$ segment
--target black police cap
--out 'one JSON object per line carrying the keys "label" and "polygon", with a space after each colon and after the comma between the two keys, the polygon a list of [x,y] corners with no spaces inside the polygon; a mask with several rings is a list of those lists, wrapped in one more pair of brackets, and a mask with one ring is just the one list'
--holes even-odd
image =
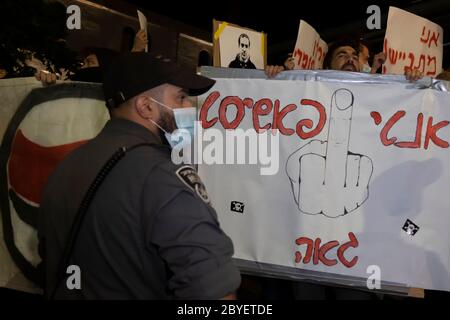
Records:
{"label": "black police cap", "polygon": [[195,96],[200,95],[208,91],[214,85],[215,81],[206,77],[201,76],[182,67],[178,66],[174,63],[153,57],[151,54],[143,52],[134,52],[121,55],[107,68],[104,74],[103,89],[105,101],[108,108],[114,108],[133,97],[141,93],[166,83],[180,87],[188,91],[188,95]]}

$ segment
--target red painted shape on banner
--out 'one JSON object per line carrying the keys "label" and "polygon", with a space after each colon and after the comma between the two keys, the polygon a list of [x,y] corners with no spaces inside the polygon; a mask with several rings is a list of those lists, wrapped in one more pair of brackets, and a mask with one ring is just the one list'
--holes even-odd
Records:
{"label": "red painted shape on banner", "polygon": [[[252,114],[253,126],[256,132],[260,133],[271,128],[279,131],[283,135],[290,136],[296,133],[301,139],[308,139],[320,134],[325,125],[327,117],[325,107],[318,101],[310,99],[301,99],[299,106],[291,103],[282,108],[278,99],[263,98],[257,101],[250,98],[246,98],[242,99],[236,96],[226,96],[220,102],[218,110],[218,116],[208,119],[208,113],[212,107],[220,98],[220,93],[216,91],[209,94],[202,106],[200,112],[200,120],[204,129],[210,128],[219,122],[224,129],[236,129],[242,121],[245,115],[246,109],[251,109]],[[318,113],[318,117],[314,117],[317,123],[314,125],[313,119],[300,119],[296,124],[295,128],[289,128],[284,125],[283,120],[286,116],[297,109],[297,107],[309,107],[315,108]],[[229,108],[237,110],[235,113],[228,112]],[[305,132],[304,128],[313,129]]]}
{"label": "red painted shape on banner", "polygon": [[358,256],[353,257],[350,261],[347,260],[344,255],[346,250],[347,250],[352,247],[353,248],[357,248],[359,244],[357,239],[355,235],[351,232],[348,235],[350,240],[340,246],[337,253],[339,261],[347,268],[351,268],[356,265],[356,264],[358,260]]}
{"label": "red painted shape on banner", "polygon": [[313,137],[319,134],[322,130],[326,122],[326,118],[327,118],[325,109],[323,105],[317,101],[309,99],[302,99],[300,103],[305,106],[310,106],[315,107],[319,114],[319,120],[315,128],[309,132],[304,132],[302,128],[306,127],[311,130],[313,124],[312,120],[308,119],[304,119],[298,122],[296,127],[296,131],[299,137],[305,140]]}
{"label": "red painted shape on banner", "polygon": [[382,119],[381,115],[379,114],[381,113],[375,112],[371,112],[370,115],[373,119],[376,125],[379,125],[381,123]]}
{"label": "red painted shape on banner", "polygon": [[[219,119],[221,123],[225,129],[236,129],[239,125],[243,118],[245,114],[244,105],[243,101],[237,96],[228,96],[223,99],[220,105],[219,110]],[[237,111],[235,118],[230,122],[228,121],[227,116],[227,111],[229,107],[234,105],[236,107]]]}
{"label": "red painted shape on banner", "polygon": [[437,137],[437,131],[442,128],[446,127],[450,122],[448,121],[441,121],[434,125],[432,124],[433,120],[433,117],[429,117],[428,121],[427,126],[425,137],[424,149],[428,149],[428,147],[430,139],[434,142],[434,144],[442,148],[446,148],[450,147],[448,142]]}
{"label": "red painted shape on banner", "polygon": [[208,97],[205,100],[200,110],[200,119],[202,127],[205,129],[212,127],[218,120],[217,116],[210,120],[207,120],[207,114],[212,105],[215,103],[220,96],[220,93],[217,91],[213,91],[215,92],[210,93]]}
{"label": "red painted shape on banner", "polygon": [[287,135],[289,136],[295,133],[295,130],[294,130],[290,128],[286,128],[283,123],[283,120],[286,115],[291,112],[297,109],[297,106],[294,104],[290,104],[280,110],[278,105],[280,105],[279,100],[276,100],[275,103],[274,116],[274,120],[273,129],[278,129],[282,135]]}
{"label": "red painted shape on banner", "polygon": [[397,111],[387,122],[383,128],[380,133],[380,138],[383,145],[388,146],[396,142],[397,138],[396,137],[390,138],[387,137],[388,134],[390,130],[399,119],[403,117],[406,113],[405,111],[401,110],[402,111]]}
{"label": "red painted shape on banner", "polygon": [[[350,261],[345,256],[346,251],[350,248],[358,248],[359,243],[355,235],[351,232],[348,233],[349,240],[339,246],[339,241],[335,240],[321,245],[321,238],[317,238],[314,240],[307,237],[299,237],[295,242],[298,246],[306,245],[306,252],[304,258],[299,250],[295,252],[295,263],[309,264],[312,257],[313,264],[317,265],[320,263],[330,267],[338,264],[338,261],[347,268],[352,268],[357,264],[358,256],[353,257]],[[334,252],[337,258],[331,259],[325,255],[328,253],[332,255],[332,249],[337,247],[339,248]]]}
{"label": "red painted shape on banner", "polygon": [[[267,124],[262,127],[261,126],[259,120],[259,116],[262,116],[267,115],[271,113],[273,108],[273,104],[271,100],[266,98],[258,101],[254,104],[253,113],[252,112],[253,120],[253,125],[257,133],[258,132],[259,133],[266,130],[271,128],[271,124]],[[275,103],[280,103],[277,99]]]}
{"label": "red painted shape on banner", "polygon": [[395,146],[402,148],[420,148],[421,144],[421,136],[423,121],[423,114],[421,113],[420,112],[417,118],[417,122],[415,140],[410,142],[397,142],[396,141]]}
{"label": "red painted shape on banner", "polygon": [[449,121],[441,121],[433,125],[433,117],[428,117],[425,133],[425,140],[422,146],[422,134],[424,121],[424,117],[423,113],[419,113],[417,117],[415,132],[415,137],[414,141],[398,141],[397,137],[388,138],[390,130],[398,123],[400,119],[406,115],[406,111],[402,110],[396,112],[386,123],[380,133],[380,138],[383,145],[387,146],[394,145],[400,148],[408,148],[417,149],[422,147],[426,150],[428,149],[430,140],[437,146],[443,148],[448,148],[450,143],[437,136],[438,131],[443,128],[448,126],[450,123]]}
{"label": "red painted shape on banner", "polygon": [[41,200],[42,193],[45,185],[49,177],[56,167],[64,157],[75,149],[88,141],[80,141],[62,145],[49,147],[42,146],[30,140],[23,134],[21,130],[18,130],[14,139],[8,165],[9,180],[12,188],[22,197],[29,201],[39,204]]}

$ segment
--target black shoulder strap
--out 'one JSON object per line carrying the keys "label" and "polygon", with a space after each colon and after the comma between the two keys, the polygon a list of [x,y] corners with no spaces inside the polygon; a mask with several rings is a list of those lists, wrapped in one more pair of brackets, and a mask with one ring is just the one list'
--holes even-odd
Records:
{"label": "black shoulder strap", "polygon": [[66,278],[66,269],[69,264],[76,241],[84,219],[87,211],[99,188],[102,184],[106,177],[116,165],[126,154],[126,153],[143,146],[155,147],[155,144],[147,143],[141,143],[128,147],[120,147],[110,158],[101,169],[87,191],[74,218],[71,228],[59,265],[57,273],[57,281],[54,288],[51,292],[50,299],[53,299],[60,284]]}

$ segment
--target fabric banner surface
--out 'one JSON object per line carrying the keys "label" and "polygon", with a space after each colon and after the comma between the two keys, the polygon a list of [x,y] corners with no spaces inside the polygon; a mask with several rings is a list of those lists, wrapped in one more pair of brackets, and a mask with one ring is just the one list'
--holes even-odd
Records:
{"label": "fabric banner surface", "polygon": [[[319,272],[324,277],[345,277],[365,280],[371,275],[370,270],[379,270],[381,281],[406,286],[450,291],[450,219],[449,215],[450,199],[446,194],[450,183],[449,122],[450,118],[449,93],[400,80],[383,82],[384,76],[360,76],[353,73],[338,73],[342,79],[334,81],[305,81],[308,72],[298,73],[292,71],[284,77],[289,80],[244,79],[228,78],[218,70],[217,84],[200,101],[200,114],[204,135],[211,129],[228,134],[241,129],[262,133],[275,128],[279,143],[278,149],[265,145],[263,139],[248,143],[245,156],[249,157],[256,152],[257,158],[252,164],[237,164],[223,154],[223,161],[199,163],[199,172],[205,184],[221,225],[234,242],[236,259],[257,263],[258,268],[265,264],[299,270]],[[217,157],[217,148],[211,146],[214,139],[203,139],[201,150],[203,159]],[[262,167],[271,167],[270,174],[262,174]],[[322,73],[314,72],[309,79],[317,79]],[[206,69],[206,75],[215,77],[215,71]]]}
{"label": "fabric banner surface", "polygon": [[109,117],[102,95],[100,85],[85,83],[63,83],[45,87],[33,78],[19,78],[0,80],[0,136],[1,140],[0,157],[0,286],[32,293],[39,293],[40,289],[36,284],[38,276],[36,268],[41,261],[38,251],[37,238],[37,215],[43,189],[48,177],[65,155],[96,135],[103,127]]}

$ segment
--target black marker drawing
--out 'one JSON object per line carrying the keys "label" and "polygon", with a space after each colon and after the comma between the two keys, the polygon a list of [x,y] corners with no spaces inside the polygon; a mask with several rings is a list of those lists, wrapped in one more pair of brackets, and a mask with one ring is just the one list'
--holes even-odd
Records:
{"label": "black marker drawing", "polygon": [[420,228],[419,226],[418,226],[414,223],[411,220],[407,219],[403,227],[401,228],[409,235],[414,236]]}
{"label": "black marker drawing", "polygon": [[245,204],[241,202],[237,201],[231,201],[230,210],[236,212],[240,213],[244,213]]}
{"label": "black marker drawing", "polygon": [[337,89],[332,96],[327,141],[313,140],[291,154],[286,163],[286,172],[290,180],[295,202],[302,213],[313,215],[321,214],[327,217],[336,218],[347,214],[355,210],[365,202],[369,195],[369,184],[373,170],[373,164],[371,159],[365,155],[349,152],[349,145],[354,98],[353,93],[346,89]]}
{"label": "black marker drawing", "polygon": [[256,67],[250,59],[250,39],[248,35],[244,33],[239,36],[238,41],[238,45],[240,50],[241,51],[237,54],[235,59],[231,61],[228,67],[231,68],[255,69],[256,69]]}

